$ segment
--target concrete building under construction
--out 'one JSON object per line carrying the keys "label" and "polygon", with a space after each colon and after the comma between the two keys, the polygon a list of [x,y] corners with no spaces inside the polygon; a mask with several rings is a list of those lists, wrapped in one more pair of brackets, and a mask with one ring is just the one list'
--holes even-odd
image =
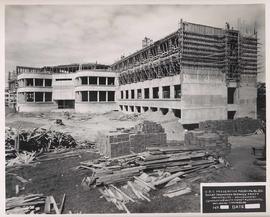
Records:
{"label": "concrete building under construction", "polygon": [[117,108],[115,97],[116,87],[116,73],[107,70],[109,66],[98,64],[74,64],[70,65],[66,65],[37,68],[18,66],[16,70],[18,86],[17,91],[17,111],[22,112],[40,112],[53,111],[61,109],[71,109],[77,112],[105,112],[118,109]]}
{"label": "concrete building under construction", "polygon": [[166,37],[145,46],[140,50],[128,56],[113,64],[111,68],[119,74],[119,84],[120,98],[118,99],[119,109],[127,113],[137,112],[154,111],[160,110],[165,115],[170,109],[176,116],[180,118],[182,124],[198,123],[199,121],[232,119],[242,117],[247,117],[256,118],[256,95],[257,91],[256,87],[257,77],[257,38],[255,33],[253,36],[247,36],[242,34],[236,30],[231,29],[227,23],[225,29],[190,23],[181,21],[179,29]]}
{"label": "concrete building under construction", "polygon": [[169,111],[173,111],[175,116],[179,117],[182,124],[191,124],[206,120],[222,120],[243,117],[256,118],[257,76],[257,34],[246,35],[229,27],[228,23],[224,29],[181,21],[178,29],[166,37],[154,42],[146,37],[143,41],[143,48],[128,56],[122,58],[110,66],[97,64],[71,65],[38,68],[22,67],[17,67],[18,95],[18,101],[17,106],[19,111],[34,111],[70,108],[78,112],[91,112],[113,110],[120,110],[126,113],[140,113],[148,111],[154,112],[160,110],[164,115]]}

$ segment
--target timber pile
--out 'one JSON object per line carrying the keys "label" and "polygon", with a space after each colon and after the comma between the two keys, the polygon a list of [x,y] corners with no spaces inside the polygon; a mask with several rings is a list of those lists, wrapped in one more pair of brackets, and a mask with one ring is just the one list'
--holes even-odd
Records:
{"label": "timber pile", "polygon": [[218,160],[204,151],[196,149],[182,150],[178,148],[176,149],[153,149],[147,152],[125,156],[120,157],[112,159],[97,159],[93,161],[89,161],[81,162],[77,169],[86,169],[92,171],[92,175],[91,180],[88,181],[88,184],[94,186],[105,185],[119,183],[131,180],[136,176],[138,176],[144,172],[148,172],[154,170],[162,170],[166,172],[171,174],[180,172],[187,173],[192,173],[201,169],[210,167],[215,165],[219,163]]}
{"label": "timber pile", "polygon": [[218,131],[222,131],[230,135],[242,135],[254,133],[255,131],[261,127],[260,121],[250,118],[246,117],[244,118],[240,118],[233,120],[212,120],[201,122],[199,124],[199,129],[202,130],[212,131],[213,132]]}
{"label": "timber pile", "polygon": [[34,151],[47,150],[54,149],[59,147],[63,147],[68,148],[77,146],[76,142],[72,136],[64,133],[60,132],[53,131],[40,128],[37,128],[26,131],[24,130],[20,130],[20,131],[13,128],[6,128],[5,133],[5,146],[9,154],[12,150],[21,151],[26,151],[30,152]]}
{"label": "timber pile", "polygon": [[215,171],[221,167],[229,165],[225,159],[210,154],[201,148],[173,147],[155,148],[157,147],[149,147],[147,152],[112,158],[101,158],[89,161],[81,162],[76,169],[81,171],[88,170],[92,172],[91,176],[83,178],[81,185],[84,189],[88,190],[92,187],[97,187],[104,198],[109,202],[114,203],[119,210],[130,213],[126,204],[136,202],[137,200],[151,202],[151,191],[161,190],[164,197],[170,197],[180,196],[192,192],[191,183],[211,175]]}
{"label": "timber pile", "polygon": [[127,205],[129,203],[137,202],[137,200],[149,202],[151,201],[151,191],[161,190],[164,197],[173,197],[191,193],[191,183],[205,177],[209,176],[212,172],[221,167],[220,160],[215,158],[202,150],[194,149],[184,150],[172,148],[156,149],[152,148],[150,151],[124,158],[124,157],[112,160],[112,159],[107,160],[101,159],[99,163],[97,159],[95,162],[81,162],[81,166],[77,168],[92,170],[92,175],[87,181],[88,186],[98,186],[100,192],[107,201],[115,204],[118,209],[129,213]]}
{"label": "timber pile", "polygon": [[33,194],[31,195],[23,196],[8,198],[6,200],[6,213],[9,214],[31,214],[42,213],[42,208],[43,206],[44,208],[46,196],[45,198],[42,194]]}
{"label": "timber pile", "polygon": [[225,156],[230,152],[231,146],[228,142],[228,135],[221,131],[216,131],[216,133],[211,132],[207,132],[200,130],[195,130],[191,131],[188,131],[185,135],[185,141],[184,141],[186,146],[193,146],[204,149],[205,150],[214,155],[223,156]]}

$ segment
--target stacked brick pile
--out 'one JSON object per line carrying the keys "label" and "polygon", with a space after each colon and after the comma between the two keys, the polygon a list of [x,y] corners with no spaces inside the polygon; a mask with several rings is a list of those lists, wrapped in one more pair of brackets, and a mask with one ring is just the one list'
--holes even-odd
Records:
{"label": "stacked brick pile", "polygon": [[164,130],[161,125],[154,122],[149,121],[145,121],[132,128],[126,129],[119,129],[118,131],[110,132],[106,134],[100,133],[97,135],[96,142],[96,146],[102,155],[106,156],[111,158],[131,154],[132,152],[137,153],[144,152],[147,146],[156,145],[165,145],[167,140]]}
{"label": "stacked brick pile", "polygon": [[146,146],[157,145],[165,145],[167,140],[167,137],[163,127],[159,124],[155,122],[149,121],[145,121],[135,126],[135,131],[141,133],[145,135],[145,142]]}
{"label": "stacked brick pile", "polygon": [[185,135],[185,145],[193,146],[197,146],[198,148],[202,148],[212,154],[216,154],[220,156],[224,156],[228,154],[230,151],[230,145],[228,142],[228,136],[224,133],[222,131],[218,131],[214,133],[212,132],[207,132],[200,130],[196,130],[192,131],[188,131]]}
{"label": "stacked brick pile", "polygon": [[97,138],[96,143],[97,147],[101,154],[107,157],[109,157],[111,158],[130,154],[130,148],[129,135],[128,133],[124,133],[120,131],[115,131],[117,132],[110,132],[107,134],[102,134],[100,133]]}
{"label": "stacked brick pile", "polygon": [[200,122],[199,125],[199,129],[203,130],[212,131],[223,131],[228,134],[231,135],[243,135],[253,133],[258,129],[261,127],[260,122],[257,120],[249,118],[237,118],[239,119],[231,120],[220,120],[208,121]]}

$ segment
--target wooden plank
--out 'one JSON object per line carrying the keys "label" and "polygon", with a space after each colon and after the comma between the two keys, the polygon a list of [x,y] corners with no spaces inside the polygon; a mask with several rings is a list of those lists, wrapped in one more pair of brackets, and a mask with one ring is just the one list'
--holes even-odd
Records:
{"label": "wooden plank", "polygon": [[156,189],[154,186],[148,183],[147,183],[138,177],[134,176],[134,178],[145,185],[154,190]]}
{"label": "wooden plank", "polygon": [[66,194],[64,194],[62,200],[59,211],[60,213],[61,214],[62,214],[64,207],[65,200],[66,198]]}
{"label": "wooden plank", "polygon": [[154,186],[163,184],[177,177],[181,176],[185,174],[184,172],[178,172],[174,174],[162,179],[157,181],[153,183]]}

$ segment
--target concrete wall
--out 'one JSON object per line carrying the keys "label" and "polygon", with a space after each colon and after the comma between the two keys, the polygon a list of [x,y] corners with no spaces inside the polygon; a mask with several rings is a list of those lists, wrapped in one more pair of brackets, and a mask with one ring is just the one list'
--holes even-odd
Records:
{"label": "concrete wall", "polygon": [[75,112],[82,113],[103,113],[118,109],[117,107],[117,103],[115,102],[99,102],[95,103],[85,102],[76,102],[75,105]]}
{"label": "concrete wall", "polygon": [[23,104],[18,104],[17,107],[17,111],[20,112],[49,112],[54,109],[57,109],[57,104],[53,103],[27,103]]}
{"label": "concrete wall", "polygon": [[227,119],[227,89],[225,81],[225,77],[221,71],[203,70],[188,69],[184,69],[182,81],[182,94],[181,103],[182,115],[181,122],[184,124],[198,123],[198,122],[206,120],[223,120]]}
{"label": "concrete wall", "polygon": [[[53,100],[75,100],[75,88],[74,81],[75,73],[71,73],[67,74],[53,74],[53,79],[52,83],[53,89],[53,97],[52,95]],[[72,80],[67,80],[70,79]]]}
{"label": "concrete wall", "polygon": [[244,83],[242,82],[240,87],[239,88],[239,108],[237,113],[237,117],[244,117],[257,118],[257,87],[255,86],[253,86],[249,83]]}

